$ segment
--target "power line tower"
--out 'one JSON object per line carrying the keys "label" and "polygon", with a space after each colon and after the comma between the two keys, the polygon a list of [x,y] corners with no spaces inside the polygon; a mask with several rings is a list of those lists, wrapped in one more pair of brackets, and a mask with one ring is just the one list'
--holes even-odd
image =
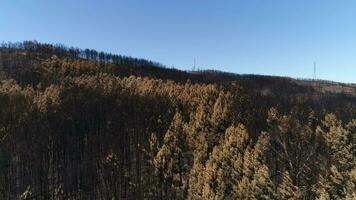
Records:
{"label": "power line tower", "polygon": [[313,80],[316,81],[316,63],[314,60],[314,62],[313,65],[314,63],[313,68],[314,66],[313,71]]}
{"label": "power line tower", "polygon": [[193,71],[197,70],[196,69],[196,58],[194,58],[194,60]]}
{"label": "power line tower", "polygon": [[313,69],[313,80],[315,87],[316,87],[320,90],[318,91],[322,91],[322,86],[321,82],[317,80],[317,64],[314,60]]}

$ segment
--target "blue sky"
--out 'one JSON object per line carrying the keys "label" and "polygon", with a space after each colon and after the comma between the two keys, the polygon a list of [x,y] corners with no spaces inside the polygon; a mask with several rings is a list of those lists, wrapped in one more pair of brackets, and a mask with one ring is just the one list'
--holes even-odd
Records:
{"label": "blue sky", "polygon": [[346,82],[356,82],[356,1],[350,0],[208,0],[48,0],[0,0],[0,41],[20,41],[34,39],[43,42],[58,43],[85,48],[91,48],[104,51],[149,59],[160,62],[169,67],[173,66],[180,69],[192,69],[194,57],[197,61],[197,67],[205,69],[214,69],[238,73],[246,73],[289,76],[297,78],[313,78],[313,61],[317,62],[317,78]]}

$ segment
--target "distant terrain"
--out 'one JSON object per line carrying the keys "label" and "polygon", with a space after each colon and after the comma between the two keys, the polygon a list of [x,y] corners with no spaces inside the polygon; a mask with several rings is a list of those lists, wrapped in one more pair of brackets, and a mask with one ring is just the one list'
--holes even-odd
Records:
{"label": "distant terrain", "polygon": [[260,75],[242,75],[211,70],[189,71],[168,68],[158,63],[147,60],[101,52],[89,49],[69,48],[63,45],[42,44],[35,41],[27,41],[19,43],[2,43],[0,50],[0,199],[306,199],[356,199],[356,85],[322,80],[312,80]]}

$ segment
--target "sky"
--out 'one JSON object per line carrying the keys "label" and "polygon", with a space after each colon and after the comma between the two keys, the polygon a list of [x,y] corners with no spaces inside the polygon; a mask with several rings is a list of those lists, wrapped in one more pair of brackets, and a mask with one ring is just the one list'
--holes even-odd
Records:
{"label": "sky", "polygon": [[196,58],[196,68],[218,70],[242,74],[257,74],[287,76],[295,78],[313,78],[313,61],[317,63],[316,78],[351,83],[356,83],[356,1],[352,0],[95,0],[0,0],[0,41],[8,41],[15,42],[27,40],[36,40],[40,42],[57,43],[83,48],[90,48],[102,51],[148,59],[159,62],[169,67],[173,67],[184,70],[192,70]]}

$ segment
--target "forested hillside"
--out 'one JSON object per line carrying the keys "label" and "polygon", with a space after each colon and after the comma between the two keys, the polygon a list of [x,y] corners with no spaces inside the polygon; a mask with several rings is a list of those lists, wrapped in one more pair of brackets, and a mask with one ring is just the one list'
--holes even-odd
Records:
{"label": "forested hillside", "polygon": [[161,64],[145,60],[99,52],[88,49],[68,48],[62,45],[41,44],[35,41],[28,41],[21,43],[3,43],[0,49],[0,150],[0,199],[189,199],[356,199],[356,85],[317,81],[299,80],[283,77],[232,74],[214,71],[198,71],[190,72],[166,68]]}

